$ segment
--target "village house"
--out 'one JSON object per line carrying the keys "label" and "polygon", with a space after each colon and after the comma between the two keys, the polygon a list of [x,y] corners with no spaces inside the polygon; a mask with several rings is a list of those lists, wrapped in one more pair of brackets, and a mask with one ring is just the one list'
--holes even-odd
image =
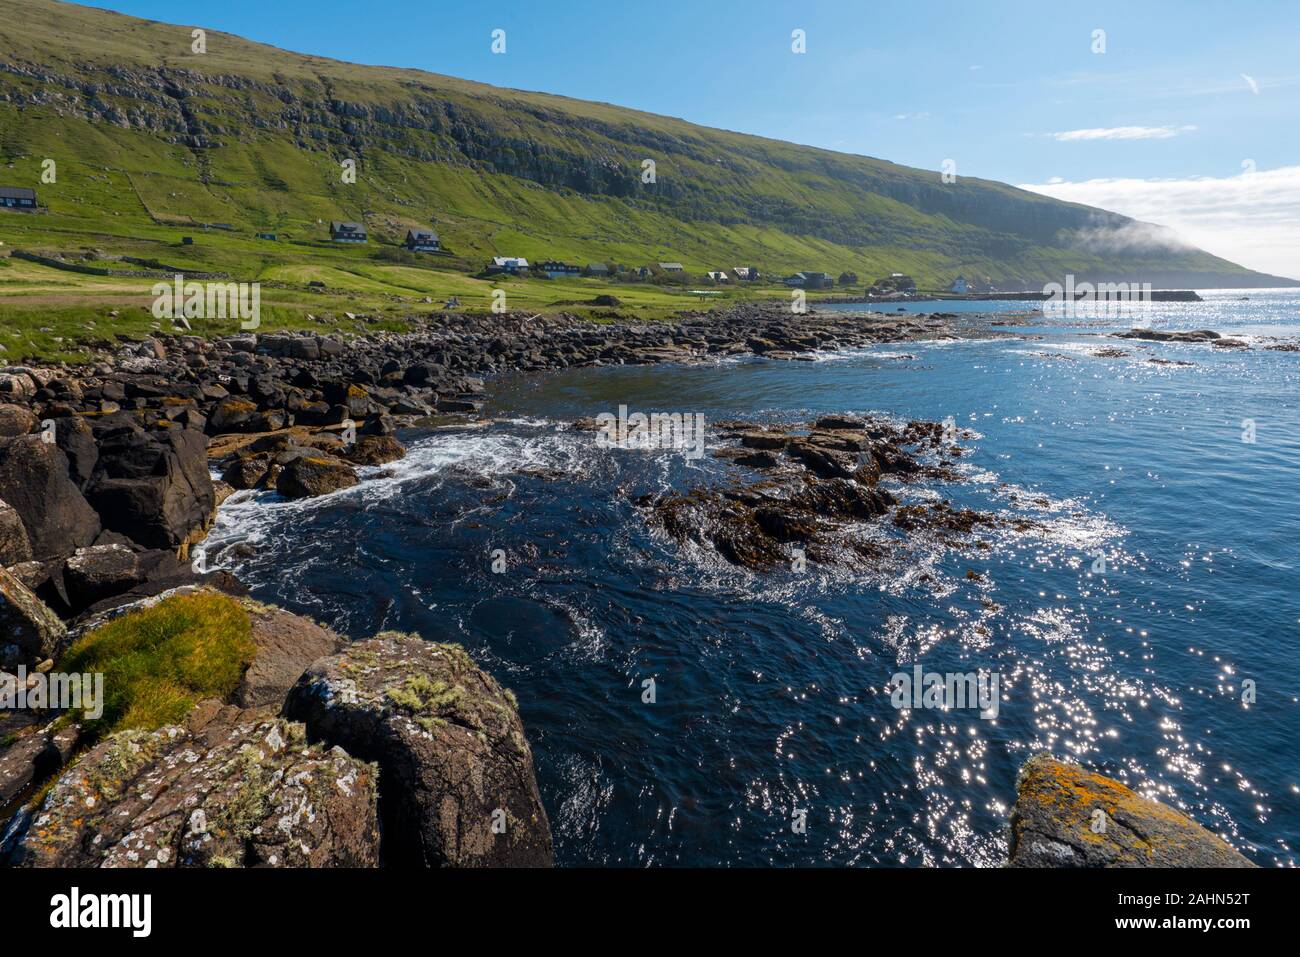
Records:
{"label": "village house", "polygon": [[723,284],[729,283],[731,280],[729,276],[725,271],[719,270],[715,271],[711,271],[707,273],[708,278],[716,283]]}
{"label": "village house", "polygon": [[571,277],[579,275],[581,269],[575,265],[571,265],[558,261],[544,261],[535,266],[536,270],[551,279]]}
{"label": "village house", "polygon": [[657,264],[659,269],[668,273],[679,273],[684,272],[684,266],[678,262],[661,262]]}
{"label": "village house", "polygon": [[489,274],[504,273],[515,275],[525,272],[529,269],[529,262],[524,257],[493,257],[484,271]]}
{"label": "village house", "polygon": [[858,277],[856,273],[850,271],[846,271],[841,273],[838,279],[838,285],[842,287],[857,285],[858,281]]}
{"label": "village house", "polygon": [[413,252],[436,252],[441,250],[439,237],[432,230],[423,230],[409,229],[406,235],[404,245],[407,250]]}
{"label": "village house", "polygon": [[803,271],[781,280],[784,284],[792,288],[799,288],[817,290],[831,288],[834,284],[833,279],[827,274],[821,272]]}
{"label": "village house", "polygon": [[366,243],[368,238],[365,227],[361,224],[353,222],[331,221],[330,226],[330,238],[332,242],[347,243]]}
{"label": "village house", "polygon": [[950,293],[965,294],[968,292],[968,285],[966,279],[960,273],[952,283],[949,289]]}
{"label": "village house", "polygon": [[36,194],[33,189],[27,188],[0,186],[0,207],[24,210],[34,210],[38,206]]}
{"label": "village house", "polygon": [[757,281],[760,277],[760,273],[758,269],[754,267],[733,267],[732,273],[738,281]]}
{"label": "village house", "polygon": [[584,268],[584,274],[590,277],[607,277],[610,273],[609,267],[603,263],[590,263]]}

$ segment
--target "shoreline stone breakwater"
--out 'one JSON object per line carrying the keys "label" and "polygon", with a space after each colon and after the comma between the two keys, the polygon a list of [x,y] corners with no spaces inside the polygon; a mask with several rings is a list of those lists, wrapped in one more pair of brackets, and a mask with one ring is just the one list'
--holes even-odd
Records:
{"label": "shoreline stone breakwater", "polygon": [[[458,648],[391,632],[349,644],[323,625],[252,600],[237,579],[194,560],[223,500],[238,489],[268,489],[290,498],[325,494],[360,483],[356,467],[401,459],[398,427],[469,424],[483,412],[485,376],[581,366],[703,361],[750,354],[794,362],[818,352],[892,342],[1001,336],[982,321],[948,316],[807,313],[759,304],[716,314],[682,314],[676,322],[599,324],[571,316],[437,314],[419,332],[350,339],[308,334],[242,334],[214,340],[172,334],[95,349],[89,362],[77,368],[12,366],[0,370],[0,663],[7,691],[35,686],[92,647],[126,642],[136,657],[154,652],[161,630],[193,645],[207,615],[220,614],[247,647],[225,686],[194,693],[165,722],[144,720],[128,700],[113,727],[52,706],[0,710],[0,862],[24,866],[548,866],[553,860],[551,837],[516,700]],[[941,448],[934,423],[912,423],[900,434],[881,423],[829,419],[791,435],[743,422],[726,424],[736,443],[722,454],[768,475],[738,499],[700,490],[678,499],[644,503],[659,524],[685,538],[701,529],[709,543],[740,563],[760,568],[784,555],[779,546],[807,537],[814,559],[836,548],[835,519],[885,514],[889,494],[875,487],[879,475],[945,467],[920,464],[898,446]],[[1041,865],[1142,864],[1142,850],[1071,856],[1054,848],[1095,846],[1070,817],[1043,810],[1042,788],[1020,794],[1037,843],[1050,851],[1011,861]],[[1179,847],[1219,841],[1189,821],[1152,864],[1222,858],[1179,855]],[[974,520],[956,513],[895,518],[960,532]],[[1143,804],[1099,791],[1143,835]],[[798,515],[774,507],[769,490],[783,482],[797,486]],[[173,685],[187,681],[184,665],[166,661]]]}

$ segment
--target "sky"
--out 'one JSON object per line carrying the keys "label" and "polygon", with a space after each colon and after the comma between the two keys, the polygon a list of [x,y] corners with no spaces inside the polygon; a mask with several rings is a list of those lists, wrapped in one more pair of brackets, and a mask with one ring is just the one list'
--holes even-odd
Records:
{"label": "sky", "polygon": [[[409,67],[510,87],[608,102],[724,128],[939,170],[950,159],[959,175],[981,176],[1168,226],[1192,244],[1261,271],[1300,279],[1300,0],[1128,0],[1124,2],[878,2],[874,0],[634,0],[630,2],[413,0],[97,0],[90,4],[148,18],[229,32],[287,49],[361,63]],[[492,31],[505,30],[505,53],[492,53]],[[795,30],[803,31],[805,53],[793,52]]]}

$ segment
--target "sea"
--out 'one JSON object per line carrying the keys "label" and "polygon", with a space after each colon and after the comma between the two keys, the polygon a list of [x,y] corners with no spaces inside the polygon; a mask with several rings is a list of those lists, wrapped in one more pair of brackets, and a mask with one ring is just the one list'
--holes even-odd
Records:
{"label": "sea", "polygon": [[[360,487],[294,503],[270,493],[240,493],[224,505],[207,548],[210,565],[232,569],[259,597],[324,621],[354,640],[392,629],[459,643],[518,698],[561,866],[1000,866],[1006,859],[1018,768],[1037,751],[1076,761],[1189,814],[1263,867],[1296,865],[1300,819],[1300,354],[1262,347],[1300,334],[1300,291],[1205,290],[1199,303],[1142,303],[1142,315],[1049,315],[1027,302],[910,303],[902,309],[998,315],[1004,338],[897,343],[784,362],[751,357],[699,364],[592,368],[490,379],[489,425],[405,431],[406,460],[366,470]],[[642,496],[731,483],[738,466],[674,449],[607,448],[569,423],[618,409],[703,414],[710,452],[725,439],[706,424],[729,419],[798,423],[832,412],[951,422],[961,431],[960,480],[894,486],[903,501],[945,500],[1017,521],[983,535],[984,547],[954,550],[921,533],[900,553],[856,568],[801,567],[755,574],[657,533],[636,501]],[[996,715],[953,702],[927,708],[896,700],[896,674],[997,675]],[[1209,328],[1252,345],[1249,350],[1111,338],[1134,324],[1174,330]]]}

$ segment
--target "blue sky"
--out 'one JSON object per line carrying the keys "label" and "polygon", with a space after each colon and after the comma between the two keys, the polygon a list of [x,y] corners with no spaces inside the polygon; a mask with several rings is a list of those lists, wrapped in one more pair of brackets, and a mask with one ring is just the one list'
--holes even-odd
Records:
{"label": "blue sky", "polygon": [[[1196,244],[1260,269],[1300,275],[1300,0],[1248,2],[909,2],[726,0],[629,3],[406,0],[360,3],[337,0],[111,0],[94,4],[134,15],[227,31],[281,47],[352,61],[419,68],[495,84],[615,103],[707,124],[935,169],[952,158],[959,174],[983,176],[1110,208],[1172,226]],[[491,53],[491,31],[506,30],[506,55]],[[805,30],[807,53],[791,52],[791,31]],[[1096,30],[1105,30],[1105,53],[1093,52]]]}

